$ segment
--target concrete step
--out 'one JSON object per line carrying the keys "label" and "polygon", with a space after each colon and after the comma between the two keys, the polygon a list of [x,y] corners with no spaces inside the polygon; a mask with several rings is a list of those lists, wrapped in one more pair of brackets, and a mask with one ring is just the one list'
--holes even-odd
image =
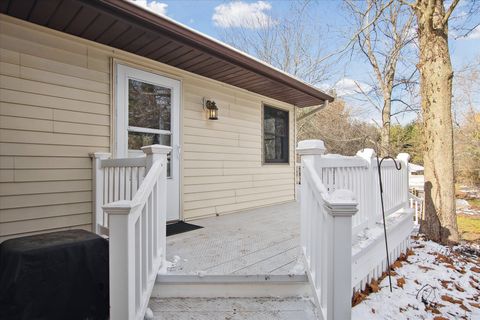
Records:
{"label": "concrete step", "polygon": [[198,320],[287,320],[313,320],[317,319],[315,315],[316,311],[315,307],[311,300],[298,297],[272,298],[271,297],[262,297],[258,298],[154,298],[150,300],[149,308],[153,311],[153,318],[157,320],[189,320],[193,319]]}

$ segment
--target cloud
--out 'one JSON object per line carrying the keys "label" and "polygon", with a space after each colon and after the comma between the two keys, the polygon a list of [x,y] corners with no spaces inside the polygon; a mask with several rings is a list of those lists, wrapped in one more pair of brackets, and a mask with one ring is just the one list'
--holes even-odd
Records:
{"label": "cloud", "polygon": [[166,16],[166,15],[168,4],[157,1],[137,0],[129,0],[129,1],[134,3],[145,8],[146,9],[155,13],[159,15]]}
{"label": "cloud", "polygon": [[365,83],[348,78],[343,78],[337,82],[334,86],[334,88],[338,96],[344,96],[353,95],[361,93],[367,93],[372,90],[371,86]]}
{"label": "cloud", "polygon": [[480,39],[480,25],[479,25],[466,36],[465,37],[461,37],[460,39],[467,40],[476,40]]}
{"label": "cloud", "polygon": [[223,28],[242,27],[251,29],[260,28],[264,28],[276,24],[276,21],[269,16],[267,12],[271,10],[271,4],[265,1],[259,1],[251,3],[247,3],[242,1],[233,1],[225,4],[221,4],[214,8],[214,12],[212,19],[215,25]]}

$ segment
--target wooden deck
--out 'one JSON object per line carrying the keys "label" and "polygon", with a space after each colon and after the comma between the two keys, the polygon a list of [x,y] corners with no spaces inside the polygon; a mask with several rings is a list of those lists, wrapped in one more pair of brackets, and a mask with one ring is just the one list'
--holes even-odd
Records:
{"label": "wooden deck", "polygon": [[297,297],[283,298],[267,298],[216,298],[212,299],[200,298],[180,298],[158,299],[151,299],[149,306],[153,312],[153,318],[156,320],[221,320],[229,319],[234,320],[312,320],[317,319],[315,307],[311,301],[307,299]]}
{"label": "wooden deck", "polygon": [[167,274],[228,275],[283,274],[304,274],[300,256],[299,239],[300,232],[299,228],[300,216],[299,204],[295,201],[283,204],[277,205],[216,217],[195,220],[190,222],[205,228],[171,236],[167,238],[167,260],[171,263]]}

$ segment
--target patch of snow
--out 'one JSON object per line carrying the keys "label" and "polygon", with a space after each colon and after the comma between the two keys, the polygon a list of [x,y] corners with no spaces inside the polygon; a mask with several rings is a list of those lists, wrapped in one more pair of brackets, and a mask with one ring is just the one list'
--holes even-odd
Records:
{"label": "patch of snow", "polygon": [[[479,267],[480,259],[477,250],[470,254],[460,247],[449,248],[430,241],[418,240],[412,241],[413,255],[409,256],[402,266],[394,269],[396,274],[392,277],[393,293],[389,291],[388,276],[379,283],[379,292],[369,294],[366,299],[352,309],[352,319],[396,319],[432,319],[438,315],[447,319],[480,319],[480,271]],[[405,280],[403,287],[401,278]]]}
{"label": "patch of snow", "polygon": [[154,319],[154,315],[152,310],[149,308],[147,308],[144,318],[146,320],[152,320]]}
{"label": "patch of snow", "polygon": [[305,268],[304,264],[300,258],[296,263],[288,272],[289,275],[295,275],[304,274],[305,272]]}
{"label": "patch of snow", "polygon": [[206,275],[206,271],[202,270],[197,271],[195,272],[197,276],[198,275],[200,277],[204,277]]}
{"label": "patch of snow", "polygon": [[457,199],[456,202],[456,207],[459,209],[464,208],[468,208],[469,206],[469,205],[468,201],[467,201],[463,199]]}

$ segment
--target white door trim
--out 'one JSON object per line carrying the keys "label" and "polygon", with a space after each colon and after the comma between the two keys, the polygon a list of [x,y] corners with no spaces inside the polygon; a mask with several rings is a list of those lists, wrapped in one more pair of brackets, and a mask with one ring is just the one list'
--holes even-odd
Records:
{"label": "white door trim", "polygon": [[[122,158],[132,156],[132,152],[128,153],[128,79],[134,79],[172,89],[171,108],[171,126],[170,131],[172,135],[171,143],[172,147],[171,159],[172,163],[171,177],[167,181],[167,221],[180,220],[180,159],[181,155],[180,142],[180,122],[181,82],[158,74],[138,69],[119,63],[115,63],[116,78],[115,93],[115,135],[115,157]],[[143,131],[149,131],[146,127]]]}

